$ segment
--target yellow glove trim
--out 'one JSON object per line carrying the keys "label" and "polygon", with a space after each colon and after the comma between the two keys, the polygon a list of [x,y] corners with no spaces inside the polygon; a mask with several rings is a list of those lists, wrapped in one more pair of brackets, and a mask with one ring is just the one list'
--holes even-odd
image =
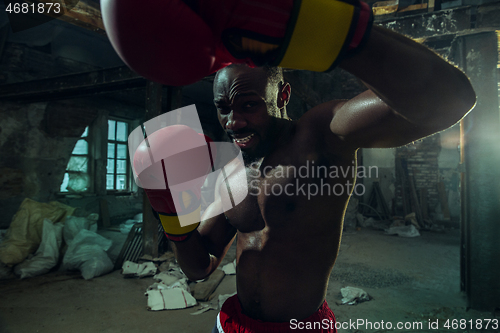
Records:
{"label": "yellow glove trim", "polygon": [[300,69],[322,72],[330,69],[342,50],[350,30],[355,10],[353,5],[341,1],[323,0],[302,0],[300,9],[290,42],[281,61],[278,66],[287,68]]}
{"label": "yellow glove trim", "polygon": [[195,230],[199,226],[200,222],[200,217],[201,205],[192,212],[182,215],[183,223],[187,222],[190,224],[183,227],[180,224],[179,217],[176,215],[164,215],[159,213],[160,220],[165,232],[170,235],[180,236],[181,235],[187,234]]}
{"label": "yellow glove trim", "polygon": [[251,39],[246,37],[242,37],[241,40],[242,45],[241,49],[249,51],[258,54],[264,54],[270,51],[276,50],[279,46],[280,45],[275,44],[267,43]]}

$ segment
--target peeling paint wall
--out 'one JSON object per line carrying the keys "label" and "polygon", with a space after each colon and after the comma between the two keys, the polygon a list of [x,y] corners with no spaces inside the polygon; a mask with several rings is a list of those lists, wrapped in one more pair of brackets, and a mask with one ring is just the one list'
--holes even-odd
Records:
{"label": "peeling paint wall", "polygon": [[[83,133],[85,128],[95,121],[99,112],[109,113],[111,104],[89,99],[74,99],[70,100],[30,103],[0,101],[0,228],[5,228],[9,226],[12,218],[24,198],[29,198],[42,202],[54,200],[64,201],[58,195],[63,176],[72,151],[77,141]],[[0,63],[0,83],[9,83],[30,80],[85,70],[91,70],[95,67],[69,60],[53,57],[46,53],[18,44],[8,43]],[[142,210],[137,204],[143,202],[141,197],[108,198],[111,217],[129,215],[133,215]],[[98,212],[99,206],[97,196],[75,200],[66,201],[75,207],[80,207],[89,212]],[[112,102],[115,108],[121,108],[118,102]]]}
{"label": "peeling paint wall", "polygon": [[[363,163],[366,169],[372,168],[376,168],[377,173],[372,171],[371,176],[367,173],[367,177],[361,180],[365,188],[365,193],[363,197],[363,203],[368,204],[374,181],[378,181],[383,195],[389,209],[392,213],[393,207],[393,201],[395,197],[395,148],[390,149],[362,149]],[[378,208],[379,212],[382,212],[379,206]]]}
{"label": "peeling paint wall", "polygon": [[0,178],[0,227],[8,226],[12,217],[22,200],[27,197],[37,201],[46,202],[53,199],[58,191],[70,154],[79,137],[83,133],[84,127],[73,128],[73,135],[62,136],[51,136],[45,131],[44,124],[49,103],[19,104],[2,102],[0,106],[1,111],[0,116],[0,168],[2,172]]}

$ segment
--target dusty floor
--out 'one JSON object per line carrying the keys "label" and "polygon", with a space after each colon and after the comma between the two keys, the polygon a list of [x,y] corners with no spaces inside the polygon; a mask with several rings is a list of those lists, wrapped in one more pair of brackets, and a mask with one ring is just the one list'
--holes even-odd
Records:
{"label": "dusty floor", "polygon": [[[459,291],[459,231],[447,229],[445,233],[423,232],[421,237],[407,238],[385,235],[381,231],[365,230],[344,233],[340,254],[330,280],[327,299],[339,322],[345,325],[339,332],[359,333],[368,332],[476,332],[470,329],[447,329],[442,326],[448,319],[483,319],[492,318],[492,314],[465,310],[465,299]],[[69,332],[73,333],[106,332],[169,332],[182,333],[211,332],[217,313],[213,310],[196,316],[190,315],[197,307],[181,310],[152,312],[146,310],[146,298],[143,291],[153,282],[152,278],[138,279],[124,279],[118,270],[106,275],[86,282],[77,274],[54,272],[39,277],[23,280],[0,281],[0,333],[16,333],[33,332],[48,333]],[[354,306],[340,305],[340,287],[352,286],[364,289],[374,299]],[[217,295],[235,292],[235,276],[226,276],[217,290]],[[429,329],[429,320],[434,323],[438,320],[440,329]],[[234,257],[234,247],[224,261],[229,263]],[[358,320],[364,320],[359,326],[347,325]],[[400,330],[396,329],[398,322],[408,326]],[[124,239],[117,234],[107,234],[114,239]],[[112,252],[119,252],[119,243]],[[491,329],[487,332],[499,332]],[[392,323],[392,330],[387,326]]]}

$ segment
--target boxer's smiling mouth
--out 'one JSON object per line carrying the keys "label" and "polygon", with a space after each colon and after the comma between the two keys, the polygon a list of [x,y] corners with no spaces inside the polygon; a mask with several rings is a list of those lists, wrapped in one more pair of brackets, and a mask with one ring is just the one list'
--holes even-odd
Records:
{"label": "boxer's smiling mouth", "polygon": [[253,133],[245,137],[239,138],[234,137],[234,140],[238,143],[247,143],[255,134]]}
{"label": "boxer's smiling mouth", "polygon": [[231,136],[233,139],[235,144],[241,149],[245,149],[250,147],[255,140],[254,139],[256,138],[255,133],[250,133],[252,134],[245,134],[241,135],[237,134],[232,134]]}

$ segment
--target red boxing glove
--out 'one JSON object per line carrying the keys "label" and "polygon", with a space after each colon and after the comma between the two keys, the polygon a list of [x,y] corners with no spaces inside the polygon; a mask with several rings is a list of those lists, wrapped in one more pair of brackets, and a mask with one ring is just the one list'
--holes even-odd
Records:
{"label": "red boxing glove", "polygon": [[367,4],[356,0],[250,0],[101,0],[101,6],[105,28],[112,44],[122,59],[135,71],[148,79],[169,85],[184,85],[192,83],[232,63],[246,63],[251,66],[267,65],[317,71],[329,71],[345,56],[360,48],[368,38],[373,19],[372,12]]}
{"label": "red boxing glove", "polygon": [[177,86],[191,84],[212,73],[215,56],[214,43],[211,30],[199,16],[180,0],[101,0],[101,7],[103,22],[108,36],[114,48],[123,61],[132,69],[140,75],[150,80],[164,84]]}
{"label": "red boxing glove", "polygon": [[342,58],[360,49],[368,38],[373,21],[372,12],[368,4],[357,0],[196,0],[197,4],[197,12],[213,31],[216,44],[216,63],[214,68],[221,68],[229,62],[238,63],[246,62],[250,66],[258,66],[265,65],[317,71],[328,71],[334,68]]}
{"label": "red boxing glove", "polygon": [[182,241],[187,239],[200,223],[201,188],[206,177],[212,168],[215,152],[209,148],[210,138],[198,133],[187,126],[181,125],[173,125],[156,131],[147,137],[136,150],[133,163],[134,171],[137,175],[140,186],[144,188],[152,207],[158,214],[166,235],[170,239],[174,241]]}

